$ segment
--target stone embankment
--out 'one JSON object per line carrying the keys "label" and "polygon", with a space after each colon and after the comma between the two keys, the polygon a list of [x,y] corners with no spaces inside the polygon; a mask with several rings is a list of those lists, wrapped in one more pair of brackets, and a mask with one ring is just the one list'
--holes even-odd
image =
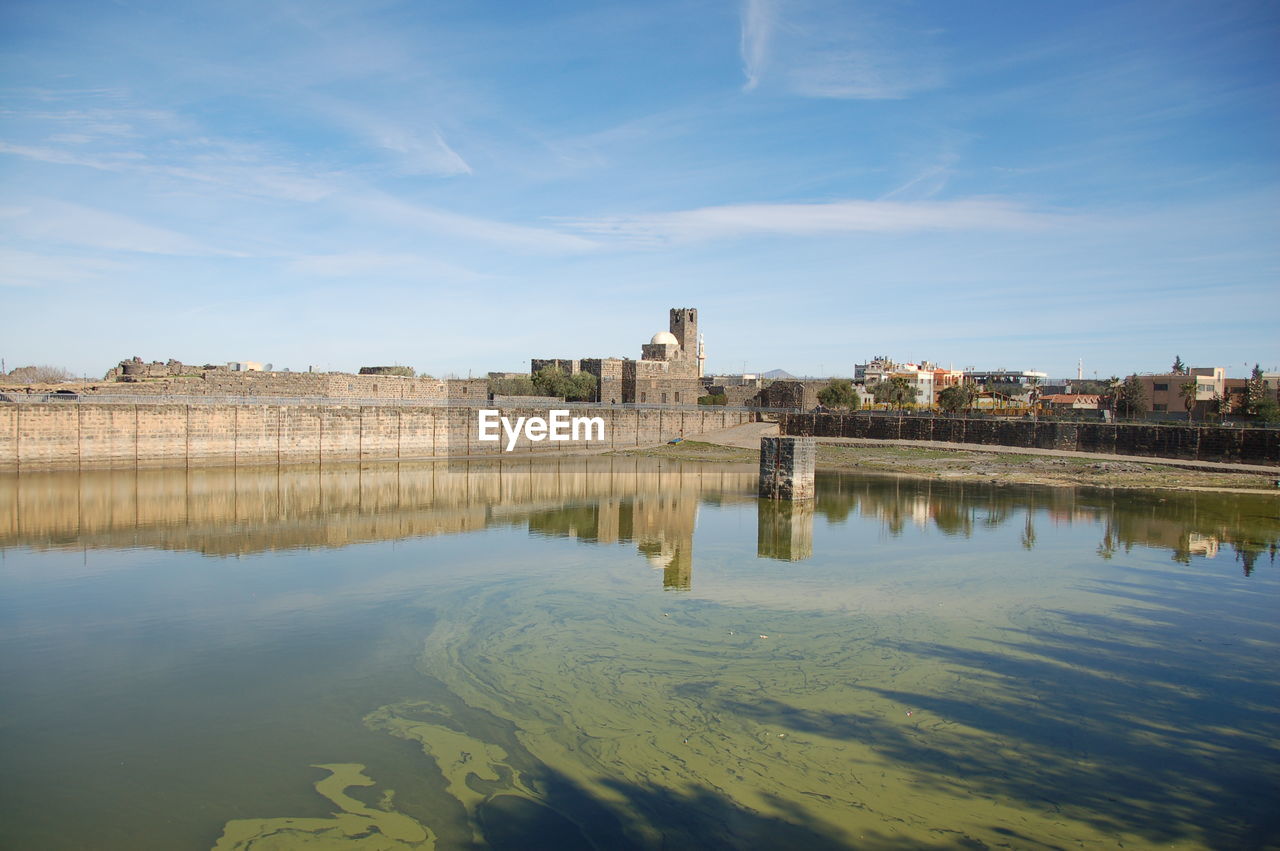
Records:
{"label": "stone embankment", "polygon": [[[110,404],[83,402],[0,404],[0,471],[137,467],[177,467],[502,456],[509,457],[506,441],[479,441],[477,407],[318,403],[184,404]],[[601,417],[605,424],[603,441],[535,441],[522,434],[513,447],[514,453],[568,454],[655,445],[679,437],[691,437],[751,421],[750,411],[705,408],[576,407],[566,403],[570,416]],[[547,408],[494,407],[514,422],[518,417],[547,417]]]}

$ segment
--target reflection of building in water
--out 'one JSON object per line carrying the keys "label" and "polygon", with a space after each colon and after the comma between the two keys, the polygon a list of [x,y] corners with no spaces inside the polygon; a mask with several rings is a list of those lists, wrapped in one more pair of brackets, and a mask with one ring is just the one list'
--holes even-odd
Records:
{"label": "reflection of building in water", "polygon": [[1219,543],[1217,538],[1213,536],[1205,536],[1191,531],[1188,535],[1188,541],[1187,550],[1189,554],[1200,555],[1209,558],[1215,558],[1218,553]]}
{"label": "reflection of building in water", "polygon": [[692,539],[699,501],[707,493],[723,499],[754,499],[755,469],[670,463],[640,458],[572,458],[506,462],[394,464],[296,468],[95,471],[82,473],[58,472],[0,476],[0,549],[9,546],[109,548],[149,547],[225,555],[315,547],[340,547],[356,543],[469,532],[495,525],[526,526],[532,534],[573,537],[598,543],[633,542],[650,563],[664,571],[664,587],[689,589],[692,575]]}
{"label": "reflection of building in water", "polygon": [[554,509],[529,517],[530,533],[560,535],[602,543],[635,543],[637,551],[654,567],[663,571],[663,587],[672,590],[689,590],[692,577],[692,543],[699,501],[698,491],[673,489],[670,493],[640,493],[628,498],[605,498],[588,506],[576,505]]}
{"label": "reflection of building in water", "polygon": [[799,561],[809,558],[813,552],[813,536],[814,504],[812,500],[799,501],[759,499],[757,503],[758,511],[758,528],[757,557],[786,561]]}
{"label": "reflection of building in water", "polygon": [[631,533],[639,550],[654,568],[663,570],[663,588],[673,590],[690,590],[692,577],[692,540],[697,517],[698,501],[680,492],[655,496],[637,496],[631,503]]}

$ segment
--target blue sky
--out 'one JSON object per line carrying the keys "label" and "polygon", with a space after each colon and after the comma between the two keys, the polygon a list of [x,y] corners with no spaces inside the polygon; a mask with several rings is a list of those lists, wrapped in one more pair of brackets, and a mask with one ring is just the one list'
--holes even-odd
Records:
{"label": "blue sky", "polygon": [[435,375],[527,368],[529,357],[635,356],[676,305],[698,307],[711,370],[843,374],[874,354],[984,368],[1026,368],[1087,377],[1166,369],[1176,354],[1193,365],[1280,368],[1280,6],[1273,2],[855,2],[851,0],[632,2],[75,2],[10,0],[3,13],[3,114],[0,135],[0,353],[9,367],[44,362],[96,377],[125,356],[203,363],[250,359],[296,369],[402,363]]}

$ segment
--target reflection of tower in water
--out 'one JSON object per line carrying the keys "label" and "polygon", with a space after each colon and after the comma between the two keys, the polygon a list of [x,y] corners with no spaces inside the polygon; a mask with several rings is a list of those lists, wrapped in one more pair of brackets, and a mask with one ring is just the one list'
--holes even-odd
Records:
{"label": "reflection of tower in water", "polygon": [[665,493],[653,495],[638,495],[617,505],[619,539],[634,541],[638,550],[654,568],[663,570],[663,588],[671,590],[690,590],[692,580],[692,540],[697,518],[698,500],[694,494]]}
{"label": "reflection of tower in water", "polygon": [[813,544],[814,500],[793,501],[787,500],[759,499],[757,503],[758,509],[758,534],[757,557],[786,561],[801,561],[812,556]]}
{"label": "reflection of tower in water", "polygon": [[656,569],[663,570],[663,588],[674,590],[690,590],[692,577],[692,540],[697,518],[698,493],[676,492],[605,498],[592,503],[568,505],[536,514],[529,519],[530,530],[540,534],[570,535],[578,539],[601,544],[634,543],[638,552]]}

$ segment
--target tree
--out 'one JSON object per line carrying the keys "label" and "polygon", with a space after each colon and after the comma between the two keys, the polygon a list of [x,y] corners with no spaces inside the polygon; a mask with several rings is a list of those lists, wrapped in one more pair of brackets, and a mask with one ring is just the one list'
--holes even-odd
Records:
{"label": "tree", "polygon": [[1188,369],[1181,359],[1179,355],[1175,355],[1175,359],[1170,370],[1174,374],[1187,374]]}
{"label": "tree", "polygon": [[901,410],[905,405],[916,401],[917,392],[906,378],[901,376],[895,376],[877,383],[868,388],[872,393],[876,402],[892,404]]}
{"label": "tree", "polygon": [[1032,376],[1027,379],[1026,386],[1027,396],[1029,404],[1034,405],[1039,399],[1041,394],[1040,381],[1039,377]]}
{"label": "tree", "polygon": [[554,365],[542,368],[532,375],[532,384],[540,396],[568,398],[574,391],[573,378]]}
{"label": "tree", "polygon": [[1114,404],[1117,415],[1126,418],[1139,418],[1148,410],[1146,395],[1141,383],[1136,375],[1130,375],[1117,385],[1114,394]]}
{"label": "tree", "polygon": [[1215,391],[1210,401],[1209,409],[1215,420],[1219,420],[1223,417],[1232,413],[1232,403],[1230,394],[1220,394]]}
{"label": "tree", "polygon": [[1260,366],[1255,364],[1246,387],[1245,412],[1263,422],[1273,422],[1280,421],[1280,408],[1273,392],[1269,392]]}
{"label": "tree", "polygon": [[1074,380],[1071,382],[1072,392],[1080,394],[1093,394],[1104,396],[1108,394],[1112,385],[1118,379],[1114,379],[1110,381],[1100,380]]}
{"label": "tree", "polygon": [[706,394],[708,395],[699,396],[697,401],[699,405],[715,405],[722,406],[727,405],[727,394]]}
{"label": "tree", "polygon": [[570,376],[570,388],[565,398],[569,401],[595,401],[597,397],[598,379],[593,373],[583,371]]}
{"label": "tree", "polygon": [[818,394],[818,400],[824,406],[830,408],[856,408],[860,406],[860,398],[850,379],[833,379]]}
{"label": "tree", "polygon": [[971,382],[963,382],[963,383],[947,387],[940,391],[938,398],[939,405],[946,411],[955,413],[968,408],[978,396],[977,386]]}
{"label": "tree", "polygon": [[1198,383],[1194,378],[1180,384],[1179,389],[1179,394],[1182,399],[1188,414],[1188,420],[1192,420],[1192,412],[1196,402],[1198,389]]}
{"label": "tree", "polygon": [[529,376],[518,376],[520,377],[498,378],[490,377],[488,384],[489,393],[496,396],[536,396],[540,394]]}
{"label": "tree", "polygon": [[7,378],[7,383],[20,384],[38,384],[57,383],[75,379],[74,375],[67,370],[62,368],[48,365],[33,365],[15,368],[6,375],[0,372],[0,378]]}
{"label": "tree", "polygon": [[579,372],[569,376],[562,370],[553,366],[547,366],[532,375],[532,383],[540,395],[546,396],[561,397],[569,401],[594,401],[597,394],[598,381],[594,374],[587,372]]}

